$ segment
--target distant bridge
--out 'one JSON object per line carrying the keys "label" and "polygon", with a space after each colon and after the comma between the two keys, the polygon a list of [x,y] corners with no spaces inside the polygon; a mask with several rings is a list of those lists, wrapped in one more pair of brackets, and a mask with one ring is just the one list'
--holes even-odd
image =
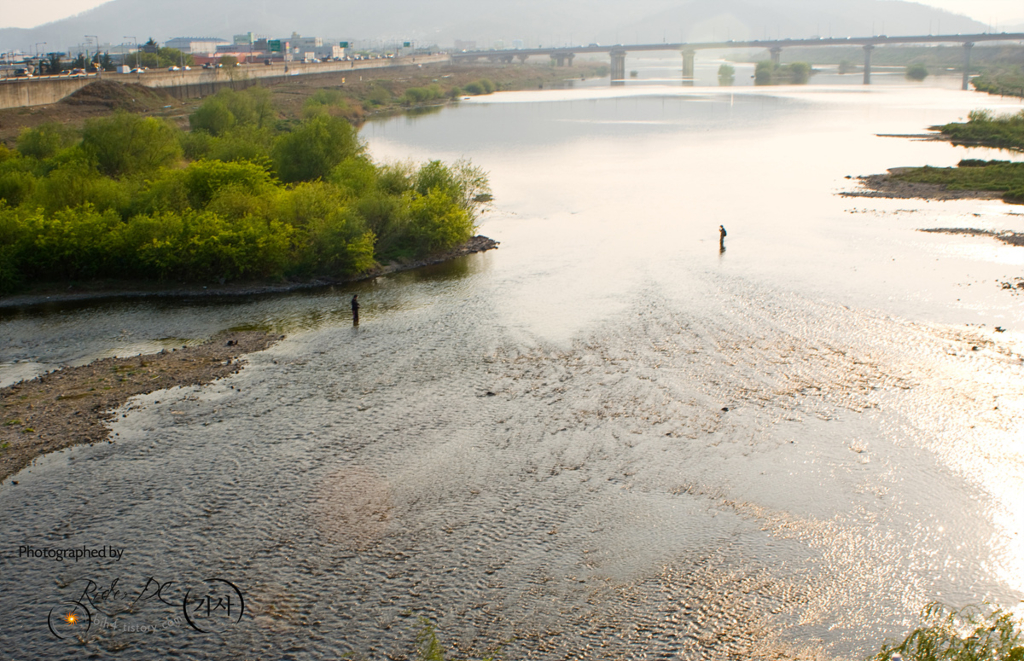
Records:
{"label": "distant bridge", "polygon": [[480,59],[509,63],[517,59],[522,62],[533,56],[548,56],[559,66],[571,66],[576,55],[590,53],[609,53],[611,61],[611,80],[620,81],[625,79],[625,60],[627,52],[660,51],[680,51],[683,59],[682,77],[693,78],[695,54],[697,50],[753,48],[769,50],[773,62],[780,63],[783,49],[797,47],[843,46],[861,46],[864,51],[864,85],[871,84],[871,53],[876,46],[891,44],[925,44],[958,43],[964,46],[963,89],[968,90],[971,49],[977,42],[998,41],[1024,41],[1024,33],[967,34],[889,37],[885,36],[846,38],[785,39],[688,43],[673,43],[602,46],[594,44],[588,46],[503,50],[469,51],[451,54],[453,62],[470,62]]}

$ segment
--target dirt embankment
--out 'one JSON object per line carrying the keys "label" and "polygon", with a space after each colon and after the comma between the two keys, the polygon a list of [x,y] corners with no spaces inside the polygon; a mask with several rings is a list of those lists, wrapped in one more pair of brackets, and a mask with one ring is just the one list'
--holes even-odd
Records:
{"label": "dirt embankment", "polygon": [[[380,112],[398,112],[407,110],[398,102],[407,89],[438,84],[445,90],[466,85],[482,78],[492,80],[499,90],[521,90],[563,86],[567,80],[600,75],[606,66],[592,62],[578,62],[574,68],[556,68],[538,65],[429,65],[419,68],[371,69],[312,76],[293,76],[283,81],[266,81],[265,86],[270,92],[281,117],[298,118],[302,116],[304,102],[320,88],[337,89],[349,100],[349,107],[340,113],[354,123],[360,123],[369,115]],[[167,118],[185,130],[189,128],[188,115],[202,103],[202,99],[178,100],[165,91],[134,83],[101,80],[90,84],[60,102],[50,105],[0,110],[0,141],[13,148],[21,130],[53,122],[80,129],[87,120],[108,115],[117,110]],[[381,101],[383,105],[373,105],[371,98]],[[380,96],[381,88],[387,93]]]}
{"label": "dirt embankment", "polygon": [[125,83],[102,80],[90,84],[57,103],[47,105],[0,110],[0,143],[5,143],[9,147],[14,148],[18,136],[23,129],[34,128],[47,123],[55,123],[74,128],[81,128],[87,120],[107,116],[119,110],[154,116],[181,114],[187,106],[163,90],[145,87],[136,83]]}
{"label": "dirt embankment", "polygon": [[205,344],[130,358],[107,358],[79,367],[66,368],[0,389],[0,481],[24,468],[41,455],[71,446],[108,440],[109,433],[106,423],[114,417],[113,412],[131,397],[177,386],[206,384],[239,371],[244,363],[239,360],[242,355],[264,350],[283,337],[259,332],[237,332],[218,336]]}

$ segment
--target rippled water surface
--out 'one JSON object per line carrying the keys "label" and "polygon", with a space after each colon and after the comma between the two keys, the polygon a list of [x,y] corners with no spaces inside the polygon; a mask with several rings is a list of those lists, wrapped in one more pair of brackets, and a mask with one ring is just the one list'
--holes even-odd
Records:
{"label": "rippled water surface", "polygon": [[[503,243],[498,251],[342,289],[231,301],[110,303],[4,311],[0,382],[9,383],[51,367],[199,341],[226,328],[265,328],[288,336],[236,375],[209,386],[156,393],[132,400],[112,427],[112,443],[49,455],[1,486],[0,647],[17,658],[214,659],[403,658],[412,648],[420,615],[436,621],[443,642],[467,656],[502,647],[508,658],[712,658],[807,653],[858,659],[906,630],[926,602],[1018,604],[1024,592],[1024,394],[1021,299],[998,284],[1024,274],[1022,250],[991,239],[917,232],[938,226],[1022,231],[1022,210],[994,201],[938,202],[839,197],[857,184],[845,178],[897,166],[1014,156],[876,135],[920,132],[979,107],[1020,108],[940,82],[931,86],[818,86],[766,90],[644,85],[494,95],[431,115],[370,123],[363,133],[377,159],[469,158],[490,172],[496,201],[482,218],[481,232]],[[181,596],[212,576],[230,579],[245,596],[246,611],[238,623],[204,635],[181,622]],[[114,589],[83,640],[58,640],[47,626],[48,613],[65,609],[88,579]],[[64,561],[18,557],[21,547],[123,547],[122,559]],[[128,604],[150,577],[168,585],[164,597]],[[364,304],[360,327],[352,327],[347,298],[356,290]],[[728,228],[727,251],[718,250],[718,224]]]}

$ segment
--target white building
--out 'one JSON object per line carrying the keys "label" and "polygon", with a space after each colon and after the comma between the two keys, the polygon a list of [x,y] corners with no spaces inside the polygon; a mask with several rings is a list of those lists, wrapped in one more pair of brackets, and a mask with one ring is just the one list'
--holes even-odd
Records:
{"label": "white building", "polygon": [[177,37],[166,42],[165,47],[176,49],[188,54],[193,54],[210,55],[216,53],[218,46],[232,43],[224,39],[216,38]]}

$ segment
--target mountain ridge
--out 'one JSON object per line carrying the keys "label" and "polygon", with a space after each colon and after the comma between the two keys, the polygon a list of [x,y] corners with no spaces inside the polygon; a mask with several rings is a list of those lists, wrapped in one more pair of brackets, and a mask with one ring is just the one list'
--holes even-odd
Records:
{"label": "mountain ridge", "polygon": [[46,42],[46,51],[64,51],[83,43],[87,34],[99,35],[101,43],[126,43],[136,37],[140,43],[151,37],[162,42],[177,36],[214,36],[229,39],[235,34],[250,32],[284,38],[293,33],[351,40],[391,42],[412,40],[424,45],[450,46],[455,39],[474,40],[482,48],[521,39],[526,46],[610,43],[744,39],[767,37],[858,36],[912,34],[985,32],[985,25],[965,16],[903,0],[729,0],[635,0],[625,3],[608,0],[509,0],[498,3],[483,3],[478,0],[377,0],[372,4],[353,0],[294,0],[286,6],[267,0],[178,0],[173,4],[155,4],[148,0],[113,0],[83,13],[30,29],[0,28],[0,52],[19,49],[28,52],[37,43]]}

